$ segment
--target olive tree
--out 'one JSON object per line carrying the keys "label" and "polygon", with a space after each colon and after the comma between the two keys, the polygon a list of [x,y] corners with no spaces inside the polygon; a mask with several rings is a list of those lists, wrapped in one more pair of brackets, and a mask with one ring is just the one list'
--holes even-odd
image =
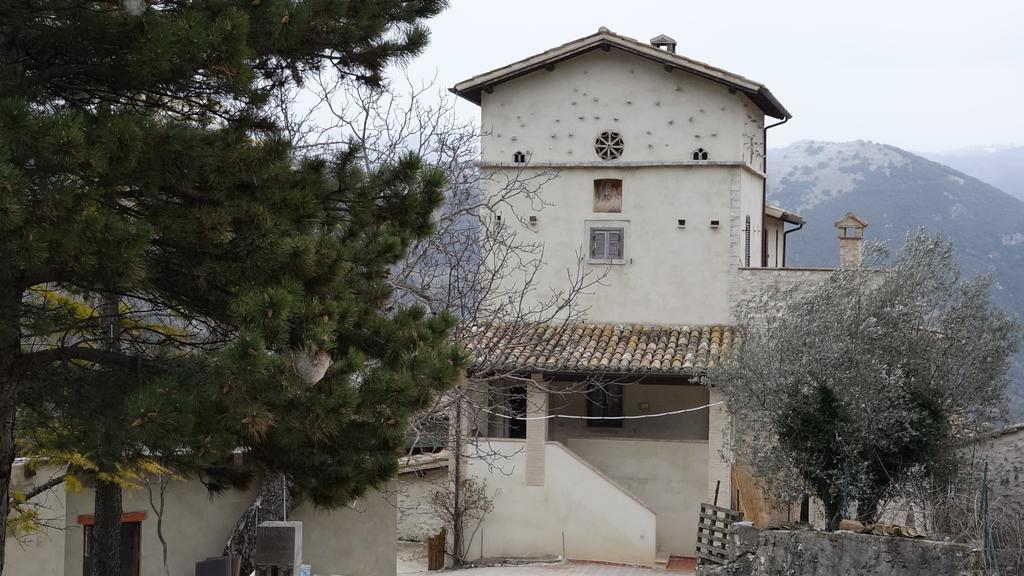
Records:
{"label": "olive tree", "polygon": [[837,269],[822,279],[768,289],[742,305],[739,315],[742,338],[728,361],[708,375],[708,382],[722,390],[733,422],[732,449],[736,457],[749,463],[770,493],[785,500],[806,492],[819,498],[824,505],[830,530],[855,504],[859,520],[874,522],[880,504],[909,474],[939,475],[953,452],[947,448],[960,437],[1000,420],[1005,414],[1008,364],[1020,341],[1020,326],[990,300],[991,276],[963,279],[955,262],[953,246],[943,237],[920,231],[907,237],[905,245],[893,255],[880,246],[869,246],[865,267]]}

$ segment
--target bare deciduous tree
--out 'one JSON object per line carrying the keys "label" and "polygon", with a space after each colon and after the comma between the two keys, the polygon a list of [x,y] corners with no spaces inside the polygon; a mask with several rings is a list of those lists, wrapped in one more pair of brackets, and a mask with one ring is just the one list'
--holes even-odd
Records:
{"label": "bare deciduous tree", "polygon": [[[479,164],[480,127],[457,118],[454,97],[429,82],[418,84],[406,77],[376,89],[328,72],[310,79],[302,89],[283,90],[276,95],[282,123],[298,150],[310,155],[329,155],[349,144],[357,144],[366,169],[392,162],[410,150],[444,171],[446,178],[445,202],[435,216],[435,234],[411,247],[404,261],[391,271],[395,302],[421,304],[433,313],[451,311],[461,320],[452,337],[463,343],[473,342],[476,331],[498,326],[524,347],[532,344],[538,325],[562,325],[581,320],[586,312],[579,298],[601,284],[605,273],[586,269],[580,252],[577,267],[568,271],[561,287],[544,286],[538,278],[544,263],[544,245],[527,234],[529,218],[522,209],[542,210],[548,205],[541,190],[559,176],[556,170],[530,168],[528,163],[516,169],[491,170]],[[538,385],[520,371],[488,364],[489,351],[476,349],[477,361],[465,380],[412,422],[410,453],[447,446],[456,454],[455,463],[474,458],[500,468],[504,456],[487,443],[488,423],[497,418],[510,418],[529,409],[518,385]],[[469,518],[478,523],[490,508],[478,505],[486,500],[485,487],[467,483],[463,470],[455,470],[438,490],[450,513],[445,516],[454,545],[449,553],[456,564],[461,564],[473,536],[464,534]],[[601,383],[581,382],[557,391],[563,396]]]}

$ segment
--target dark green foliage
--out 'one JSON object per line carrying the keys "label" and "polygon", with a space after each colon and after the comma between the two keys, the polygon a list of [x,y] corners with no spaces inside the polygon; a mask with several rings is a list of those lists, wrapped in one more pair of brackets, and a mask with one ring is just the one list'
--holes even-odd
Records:
{"label": "dark green foliage", "polygon": [[[0,287],[0,393],[17,394],[21,453],[80,455],[103,471],[151,459],[182,473],[199,473],[215,488],[242,481],[257,469],[288,472],[297,494],[325,506],[341,504],[392,475],[408,418],[457,378],[463,354],[448,341],[452,318],[394,306],[387,273],[413,242],[431,233],[431,215],[441,201],[443,175],[410,155],[368,174],[358,166],[355,149],[330,158],[298,158],[264,107],[272,89],[300,81],[308,71],[330,67],[375,85],[388,65],[416,54],[428,40],[421,22],[442,10],[443,0],[152,1],[136,16],[117,3],[46,1],[0,3]],[[334,363],[321,381],[307,384],[292,366],[297,353],[328,352]],[[6,492],[13,447],[0,441],[0,528],[6,515]],[[97,305],[111,297],[121,301],[116,330],[106,330]],[[229,464],[235,447],[247,452],[243,468]]]}
{"label": "dark green foliage", "polygon": [[854,512],[864,521],[873,521],[880,505],[903,481],[939,477],[951,470],[952,446],[968,435],[998,422],[1005,412],[1007,368],[1020,343],[1020,325],[991,302],[991,278],[962,279],[954,260],[952,245],[942,237],[918,232],[892,257],[873,248],[870,267],[838,270],[811,280],[766,292],[744,306],[742,339],[728,362],[710,374],[711,382],[722,389],[735,424],[735,456],[751,464],[766,486],[785,501],[810,491],[825,504],[830,528],[834,528],[842,512]]}

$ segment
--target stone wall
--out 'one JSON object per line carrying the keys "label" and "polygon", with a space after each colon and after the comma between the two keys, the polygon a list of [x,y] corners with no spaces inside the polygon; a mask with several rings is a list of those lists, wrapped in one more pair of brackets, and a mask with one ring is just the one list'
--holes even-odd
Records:
{"label": "stone wall", "polygon": [[796,268],[740,268],[733,271],[730,278],[729,292],[730,314],[734,322],[740,315],[741,307],[748,303],[763,299],[769,298],[774,291],[785,291],[797,288],[802,285],[811,285],[823,281],[834,269]]}
{"label": "stone wall", "polygon": [[988,465],[988,476],[991,493],[990,500],[994,505],[1010,507],[1024,516],[1024,458],[1024,424],[1018,424],[989,434],[964,448],[962,452],[968,461],[968,465],[974,468],[975,474],[979,475],[986,464]]}
{"label": "stone wall", "polygon": [[732,561],[722,566],[703,565],[698,568],[698,576],[871,576],[980,576],[981,553],[966,545],[926,540],[839,532],[768,530],[762,531],[749,526],[735,526],[729,536],[728,551]]}
{"label": "stone wall", "polygon": [[397,535],[399,540],[422,542],[439,532],[443,524],[434,511],[431,503],[434,493],[448,485],[448,468],[436,468],[429,470],[402,474],[398,480],[398,530]]}

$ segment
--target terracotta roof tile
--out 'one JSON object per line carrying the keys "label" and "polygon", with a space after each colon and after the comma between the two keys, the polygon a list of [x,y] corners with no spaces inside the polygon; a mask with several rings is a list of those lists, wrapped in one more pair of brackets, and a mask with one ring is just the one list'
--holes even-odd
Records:
{"label": "terracotta roof tile", "polygon": [[715,326],[570,323],[564,324],[537,324],[531,325],[494,323],[469,328],[466,346],[474,357],[474,368],[478,370],[560,372],[607,372],[674,375],[692,375],[718,364],[729,354],[734,342],[734,329],[729,326]]}

